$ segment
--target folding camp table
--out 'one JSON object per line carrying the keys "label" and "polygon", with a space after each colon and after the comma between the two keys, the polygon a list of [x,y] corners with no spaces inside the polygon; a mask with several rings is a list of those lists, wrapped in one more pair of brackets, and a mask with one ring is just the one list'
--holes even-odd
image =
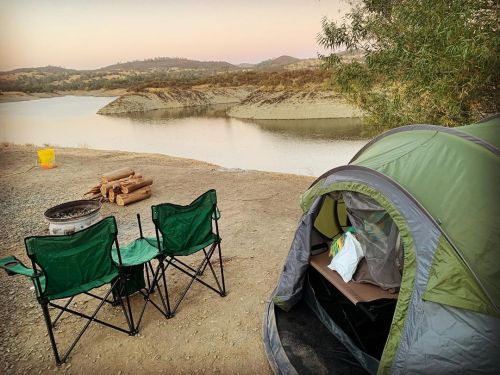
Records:
{"label": "folding camp table", "polygon": [[311,256],[310,265],[316,270],[331,284],[351,302],[357,307],[364,311],[373,322],[375,319],[373,315],[363,304],[383,299],[398,299],[398,293],[391,293],[377,286],[371,284],[352,281],[346,283],[337,272],[328,268],[330,261],[328,250],[320,254]]}

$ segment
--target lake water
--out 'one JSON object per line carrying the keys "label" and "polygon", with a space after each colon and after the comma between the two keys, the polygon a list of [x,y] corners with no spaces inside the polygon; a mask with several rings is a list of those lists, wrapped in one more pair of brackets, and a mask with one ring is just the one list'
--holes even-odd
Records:
{"label": "lake water", "polygon": [[104,116],[95,113],[114,98],[105,97],[87,97],[68,96],[20,102],[0,103],[0,141],[21,144],[50,145],[56,147],[82,147],[94,149],[157,153],[205,161],[229,168],[251,169],[317,176],[334,167],[345,164],[368,141],[361,139],[361,125],[358,119],[298,120],[241,120],[225,116],[226,107],[222,106],[185,108],[173,110],[159,110],[124,116]]}

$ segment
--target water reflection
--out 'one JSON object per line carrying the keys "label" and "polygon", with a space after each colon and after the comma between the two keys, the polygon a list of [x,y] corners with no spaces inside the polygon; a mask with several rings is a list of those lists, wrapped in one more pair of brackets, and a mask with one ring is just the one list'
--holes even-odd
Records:
{"label": "water reflection", "polygon": [[291,136],[300,138],[323,139],[364,139],[363,124],[360,118],[340,118],[336,119],[318,119],[296,120],[251,120],[251,122],[256,124],[261,128],[266,131],[277,133],[286,136]]}
{"label": "water reflection", "polygon": [[[307,139],[330,139],[347,140],[366,139],[370,134],[366,131],[360,118],[338,118],[336,119],[313,119],[291,120],[270,120],[238,119],[247,124],[257,126],[264,131],[274,133],[280,136]],[[219,105],[202,106],[152,110],[145,112],[140,112],[112,115],[116,117],[126,118],[142,124],[146,123],[159,124],[172,124],[171,120],[187,118],[228,118],[227,111],[235,104],[223,104]]]}
{"label": "water reflection", "polygon": [[146,122],[151,123],[166,123],[170,120],[172,120],[192,117],[215,118],[227,117],[226,111],[235,104],[219,104],[221,105],[199,106],[184,107],[152,110],[144,112],[137,112],[109,115],[115,117],[127,118],[133,121],[142,123]]}

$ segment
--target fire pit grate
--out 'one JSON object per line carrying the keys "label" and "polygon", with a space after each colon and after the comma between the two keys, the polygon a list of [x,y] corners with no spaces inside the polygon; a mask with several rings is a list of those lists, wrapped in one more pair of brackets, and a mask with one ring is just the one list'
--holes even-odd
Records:
{"label": "fire pit grate", "polygon": [[49,230],[50,234],[68,234],[85,228],[95,223],[101,218],[100,214],[101,204],[99,201],[89,200],[79,200],[68,202],[52,207],[45,211],[44,216],[49,222]]}

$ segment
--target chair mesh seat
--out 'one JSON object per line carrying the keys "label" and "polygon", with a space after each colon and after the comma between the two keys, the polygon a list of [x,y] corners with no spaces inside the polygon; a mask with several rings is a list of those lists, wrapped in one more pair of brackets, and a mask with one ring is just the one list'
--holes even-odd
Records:
{"label": "chair mesh seat", "polygon": [[[138,238],[126,246],[120,248],[120,253],[123,266],[129,267],[143,264],[155,258],[158,254],[158,250],[156,246],[156,238],[153,243],[150,240],[142,238]],[[112,258],[115,263],[119,263],[119,260],[116,248],[112,248]]]}
{"label": "chair mesh seat", "polygon": [[[168,248],[164,248],[164,243],[162,237],[160,240],[160,245],[164,254],[166,255],[185,256],[190,255],[210,245],[218,240],[218,236],[214,233],[210,233],[204,238],[203,242],[195,244],[191,244],[191,246],[186,248],[182,248],[174,250]],[[155,237],[148,237],[144,239],[148,242],[148,243],[156,248],[158,242]]]}

